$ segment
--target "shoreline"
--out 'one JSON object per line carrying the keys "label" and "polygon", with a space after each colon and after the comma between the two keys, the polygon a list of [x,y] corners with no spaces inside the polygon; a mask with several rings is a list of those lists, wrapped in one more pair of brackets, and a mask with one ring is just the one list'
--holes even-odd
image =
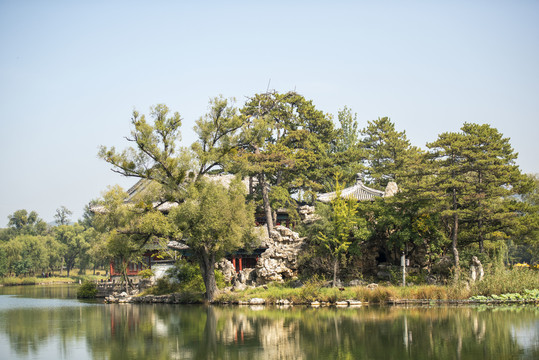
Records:
{"label": "shoreline", "polygon": [[[208,304],[213,305],[254,306],[279,306],[283,307],[302,306],[317,308],[320,307],[327,307],[350,308],[373,305],[387,305],[391,306],[412,305],[485,305],[539,305],[539,299],[501,300],[490,299],[486,300],[464,299],[389,299],[384,301],[374,302],[362,301],[353,299],[331,302],[318,300],[301,302],[293,302],[287,299],[280,299],[276,301],[260,298],[252,298],[247,301],[216,301]],[[195,301],[185,301],[183,294],[179,293],[164,295],[152,295],[130,296],[123,293],[116,296],[112,295],[104,298],[103,302],[107,304],[180,304],[184,305],[201,304],[205,302]]]}

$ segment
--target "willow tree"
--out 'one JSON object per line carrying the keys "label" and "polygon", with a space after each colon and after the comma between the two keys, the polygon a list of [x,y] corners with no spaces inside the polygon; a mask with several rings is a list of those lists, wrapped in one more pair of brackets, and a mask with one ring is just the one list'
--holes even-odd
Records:
{"label": "willow tree", "polygon": [[95,244],[97,248],[92,251],[105,251],[109,260],[116,262],[116,266],[120,273],[127,293],[131,284],[127,275],[127,267],[129,263],[141,263],[145,244],[161,238],[174,237],[174,228],[163,213],[148,207],[148,203],[142,196],[136,197],[132,203],[127,203],[128,195],[120,186],[114,186],[104,193],[102,198],[95,203],[96,214],[92,222],[95,229],[100,235],[96,234]]}
{"label": "willow tree", "polygon": [[199,263],[206,290],[205,299],[210,302],[214,299],[217,289],[214,271],[216,262],[229,253],[242,248],[249,248],[250,244],[255,244],[256,238],[253,233],[254,223],[254,211],[251,205],[246,202],[245,195],[245,185],[237,178],[227,188],[221,184],[210,180],[201,180],[192,184],[189,188],[188,195],[185,201],[171,211],[169,215],[170,220],[178,226],[184,240]]}

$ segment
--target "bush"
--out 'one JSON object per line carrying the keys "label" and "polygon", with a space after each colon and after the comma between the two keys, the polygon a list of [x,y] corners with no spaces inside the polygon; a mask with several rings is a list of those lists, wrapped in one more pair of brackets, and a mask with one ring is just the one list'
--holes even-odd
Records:
{"label": "bush", "polygon": [[137,274],[142,278],[144,279],[148,279],[150,278],[154,275],[151,269],[145,269],[141,271]]}
{"label": "bush", "polygon": [[[175,267],[168,271],[168,275],[172,281],[179,283],[179,289],[183,291],[200,292],[205,292],[205,285],[202,277],[200,268],[198,264],[194,264],[182,259],[175,264]],[[219,270],[215,270],[215,276],[216,284],[219,289],[222,289],[227,286],[224,276]]]}
{"label": "bush", "polygon": [[95,298],[97,294],[97,287],[95,283],[88,281],[84,281],[78,289],[77,292],[77,298],[82,299]]}
{"label": "bush", "polygon": [[145,292],[146,294],[157,295],[161,295],[170,294],[176,292],[180,289],[180,285],[176,283],[172,283],[166,278],[160,278],[162,279],[158,279],[156,285],[150,288]]}
{"label": "bush", "polygon": [[320,299],[321,291],[320,291],[326,281],[322,278],[318,277],[318,275],[314,275],[310,280],[306,281],[300,291],[300,297],[305,301],[309,302],[314,301]]}

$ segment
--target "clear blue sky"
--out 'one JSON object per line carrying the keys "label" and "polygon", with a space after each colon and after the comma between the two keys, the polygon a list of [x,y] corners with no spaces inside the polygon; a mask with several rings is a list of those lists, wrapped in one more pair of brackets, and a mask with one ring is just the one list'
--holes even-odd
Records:
{"label": "clear blue sky", "polygon": [[52,221],[56,209],[63,205],[74,212],[74,220],[80,218],[84,205],[101,194],[110,185],[119,184],[126,189],[135,182],[110,172],[110,167],[96,156],[99,145],[124,147],[131,113],[134,108],[146,114],[153,104],[164,103],[184,117],[183,142],[188,146],[194,139],[192,129],[195,120],[206,112],[209,98],[219,95],[236,97],[240,106],[247,97],[270,88],[280,91],[295,90],[314,102],[319,109],[334,115],[345,105],[357,112],[361,127],[380,116],[389,116],[400,131],[404,129],[413,144],[423,148],[443,131],[457,131],[464,122],[489,123],[508,137],[519,155],[518,164],[525,173],[539,173],[539,1],[264,1],[38,1],[0,0],[0,227],[7,225],[7,216],[19,209],[36,210],[45,221]]}

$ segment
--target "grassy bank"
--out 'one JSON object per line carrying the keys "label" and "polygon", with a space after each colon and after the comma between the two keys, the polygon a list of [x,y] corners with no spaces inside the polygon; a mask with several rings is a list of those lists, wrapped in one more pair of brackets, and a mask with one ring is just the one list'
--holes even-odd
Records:
{"label": "grassy bank", "polygon": [[108,279],[103,275],[93,275],[93,271],[86,271],[85,274],[79,275],[77,271],[73,271],[69,277],[60,275],[59,273],[52,273],[52,276],[48,277],[37,277],[33,276],[25,277],[8,277],[0,278],[0,285],[7,286],[29,285],[46,284],[44,285],[53,284],[65,284],[82,282],[87,281],[99,282],[99,281]]}
{"label": "grassy bank", "polygon": [[239,292],[222,292],[216,297],[216,302],[227,303],[235,303],[243,301],[248,301],[253,298],[260,298],[265,299],[267,303],[276,303],[280,300],[286,300],[298,304],[316,301],[334,303],[338,301],[355,300],[372,303],[386,303],[391,301],[410,300],[464,300],[480,296],[493,299],[500,299],[507,294],[521,294],[523,299],[530,291],[539,289],[539,274],[537,270],[521,268],[510,269],[502,268],[487,269],[484,280],[471,283],[464,281],[447,285],[423,285],[402,287],[398,286],[378,286],[371,288],[363,286],[339,288],[333,288],[323,287],[321,281],[314,280],[308,281],[301,288],[292,288],[282,284],[270,284],[265,287],[252,288]]}

